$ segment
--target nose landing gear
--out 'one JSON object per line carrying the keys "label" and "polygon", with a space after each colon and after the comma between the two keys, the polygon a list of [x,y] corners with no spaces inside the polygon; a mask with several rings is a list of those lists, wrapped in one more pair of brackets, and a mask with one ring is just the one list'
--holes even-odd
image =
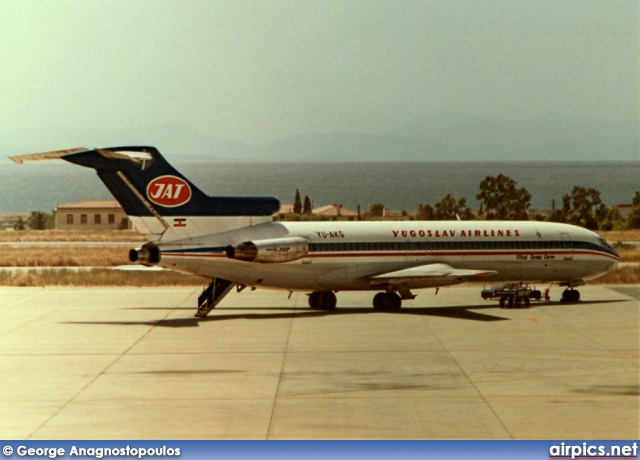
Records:
{"label": "nose landing gear", "polygon": [[561,302],[579,302],[580,298],[580,292],[577,290],[572,289],[574,288],[568,288],[563,291]]}
{"label": "nose landing gear", "polygon": [[574,280],[564,283],[560,283],[560,286],[566,286],[566,288],[563,292],[561,302],[574,303],[580,301],[580,292],[574,288],[579,286],[583,286],[585,284],[584,280]]}

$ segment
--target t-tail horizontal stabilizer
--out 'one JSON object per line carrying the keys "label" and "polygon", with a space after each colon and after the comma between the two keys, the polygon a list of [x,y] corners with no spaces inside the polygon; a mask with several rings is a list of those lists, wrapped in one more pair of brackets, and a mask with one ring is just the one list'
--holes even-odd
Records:
{"label": "t-tail horizontal stabilizer", "polygon": [[13,161],[18,164],[23,164],[26,160],[27,162],[34,161],[41,161],[60,160],[64,156],[73,153],[82,152],[88,149],[81,147],[79,148],[68,149],[62,150],[54,151],[31,154],[11,156],[9,158]]}

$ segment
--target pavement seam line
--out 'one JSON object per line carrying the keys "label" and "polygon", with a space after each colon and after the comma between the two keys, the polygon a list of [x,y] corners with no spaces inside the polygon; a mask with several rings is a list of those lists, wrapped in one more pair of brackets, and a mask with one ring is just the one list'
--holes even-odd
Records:
{"label": "pavement seam line", "polygon": [[[2,337],[12,333],[32,323],[41,319],[46,316],[50,315],[62,308],[66,306],[66,304],[62,304],[55,308],[50,309],[39,315],[31,319],[12,328],[7,330],[0,333],[0,337]],[[0,310],[4,310],[16,307],[21,303],[27,302],[34,298],[40,297],[44,292],[38,292],[29,297],[23,301],[20,301],[7,307],[0,308]],[[80,299],[84,297],[84,294],[78,298]]]}
{"label": "pavement seam line", "polygon": [[[271,439],[272,434],[275,410],[279,393],[283,378],[286,361],[293,323],[296,313],[293,313],[290,319],[286,342],[283,354],[282,363],[278,379],[278,383],[276,389],[273,400],[269,422],[265,439],[267,440]],[[294,303],[295,305],[297,302],[297,294]]]}
{"label": "pavement seam line", "polygon": [[[127,354],[139,343],[146,337],[162,322],[178,308],[176,307],[168,312],[163,318],[159,320],[144,333],[110,363],[101,371],[94,376],[91,380],[78,391],[66,402],[60,407],[49,417],[42,423],[28,436],[24,439],[29,440],[34,436],[69,405],[75,401],[81,394]],[[179,305],[183,304],[193,293],[190,293]]]}
{"label": "pavement seam line", "polygon": [[422,317],[422,321],[425,322],[435,337],[458,367],[467,380],[473,387],[484,403],[489,409],[499,423],[512,440],[515,438],[508,428],[481,391],[476,384],[470,377],[457,358],[441,339],[439,335],[435,331],[429,324],[426,318]]}
{"label": "pavement seam line", "polygon": [[[615,356],[623,350],[611,350],[605,345],[588,335],[578,328],[577,328],[562,318],[554,315],[546,309],[540,309],[541,312],[549,318],[562,324],[569,329],[589,342],[594,344],[604,352],[608,353]],[[639,363],[635,357],[628,358],[621,358],[636,367],[639,367]],[[618,293],[621,293],[604,284],[602,287]],[[572,305],[580,305],[580,301]]]}

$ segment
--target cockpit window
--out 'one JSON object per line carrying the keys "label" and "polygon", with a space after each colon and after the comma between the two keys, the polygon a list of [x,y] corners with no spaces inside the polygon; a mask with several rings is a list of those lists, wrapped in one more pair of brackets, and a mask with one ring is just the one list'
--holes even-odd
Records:
{"label": "cockpit window", "polygon": [[601,238],[598,239],[598,240],[601,245],[610,249],[613,249],[606,241],[605,239]]}

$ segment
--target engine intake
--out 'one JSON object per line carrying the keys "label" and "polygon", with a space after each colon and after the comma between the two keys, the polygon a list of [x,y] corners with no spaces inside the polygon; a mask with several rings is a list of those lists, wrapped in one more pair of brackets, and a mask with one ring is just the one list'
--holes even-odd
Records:
{"label": "engine intake", "polygon": [[160,262],[160,251],[158,247],[154,245],[150,244],[151,245],[145,245],[140,248],[135,249],[131,249],[129,253],[129,260],[133,263],[137,262],[143,264],[156,264]]}
{"label": "engine intake", "polygon": [[238,245],[226,247],[227,258],[249,262],[272,263],[288,262],[300,259],[307,255],[309,251],[309,242],[305,238],[297,237],[283,238],[252,241],[245,242]]}

